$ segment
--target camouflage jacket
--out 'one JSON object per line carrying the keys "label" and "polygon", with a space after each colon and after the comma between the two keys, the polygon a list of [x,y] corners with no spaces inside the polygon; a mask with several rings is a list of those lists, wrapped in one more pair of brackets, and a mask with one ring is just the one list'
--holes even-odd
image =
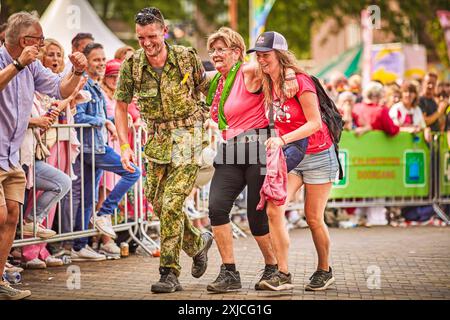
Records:
{"label": "camouflage jacket", "polygon": [[146,57],[142,48],[122,64],[114,98],[129,104],[133,97],[137,97],[142,120],[146,123],[149,134],[144,153],[150,161],[163,164],[174,162],[174,158],[179,156],[201,151],[203,138],[198,139],[204,132],[193,127],[200,127],[209,115],[202,99],[201,93],[207,94],[209,83],[201,61],[193,48],[187,48],[179,46],[171,46],[167,45],[168,55],[161,76],[153,70]]}

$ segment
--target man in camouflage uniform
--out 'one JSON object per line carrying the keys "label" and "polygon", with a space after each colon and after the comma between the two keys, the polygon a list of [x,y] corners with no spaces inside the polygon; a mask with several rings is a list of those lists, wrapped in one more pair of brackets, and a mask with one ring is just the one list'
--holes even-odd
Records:
{"label": "man in camouflage uniform", "polygon": [[199,169],[199,160],[202,149],[203,125],[208,113],[201,107],[200,92],[207,93],[208,81],[202,64],[194,49],[177,46],[169,46],[163,39],[168,30],[161,12],[156,8],[144,8],[135,16],[136,32],[141,49],[123,63],[115,95],[117,100],[116,113],[116,123],[122,152],[121,157],[124,168],[133,171],[130,162],[134,162],[134,155],[127,142],[127,106],[131,101],[133,96],[137,96],[141,114],[150,135],[143,151],[148,161],[145,194],[148,200],[153,204],[154,212],[160,218],[161,236],[160,281],[152,285],[151,291],[156,293],[182,290],[178,277],[180,273],[179,257],[181,249],[193,258],[192,275],[197,278],[203,275],[207,267],[207,253],[212,243],[212,234],[208,232],[202,234],[191,223],[183,208],[184,201],[193,188]]}

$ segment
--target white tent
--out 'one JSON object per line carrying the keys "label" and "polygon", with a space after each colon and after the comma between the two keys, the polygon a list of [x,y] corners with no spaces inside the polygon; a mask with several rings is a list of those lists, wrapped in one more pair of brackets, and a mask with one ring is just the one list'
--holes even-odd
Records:
{"label": "white tent", "polygon": [[71,39],[78,33],[83,32],[87,32],[91,33],[97,42],[103,45],[107,59],[113,58],[116,50],[125,44],[116,37],[108,28],[97,15],[95,11],[90,5],[87,0],[53,0],[40,19],[45,38],[52,38],[60,42],[64,48],[66,56],[71,53]]}

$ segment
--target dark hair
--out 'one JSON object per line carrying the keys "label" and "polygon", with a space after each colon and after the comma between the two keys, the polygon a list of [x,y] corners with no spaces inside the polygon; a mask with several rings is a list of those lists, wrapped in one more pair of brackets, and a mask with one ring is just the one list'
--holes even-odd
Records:
{"label": "dark hair", "polygon": [[91,52],[92,51],[96,49],[103,49],[103,47],[102,45],[98,43],[93,42],[91,43],[90,43],[84,48],[83,53],[87,58],[88,56]]}
{"label": "dark hair", "polygon": [[92,39],[90,40],[94,41],[94,38],[91,33],[78,33],[72,40],[71,42],[72,46],[77,47],[78,47],[81,40],[88,39]]}
{"label": "dark hair", "polygon": [[7,23],[4,23],[0,25],[0,32],[1,32],[5,31],[7,27]]}
{"label": "dark hair", "polygon": [[148,25],[153,23],[157,23],[161,25],[163,28],[165,25],[164,18],[161,12],[158,8],[154,7],[147,7],[142,9],[136,14],[135,19],[135,23],[140,25],[143,26]]}
{"label": "dark hair", "polygon": [[404,91],[405,92],[414,93],[415,95],[413,102],[412,100],[412,105],[415,106],[418,102],[418,90],[416,86],[413,83],[406,81],[402,84],[401,89],[402,95]]}

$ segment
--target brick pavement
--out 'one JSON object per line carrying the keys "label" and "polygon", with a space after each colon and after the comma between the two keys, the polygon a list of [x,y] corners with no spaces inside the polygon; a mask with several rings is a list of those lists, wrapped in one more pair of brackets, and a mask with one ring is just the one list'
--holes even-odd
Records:
{"label": "brick pavement", "polygon": [[[309,229],[291,230],[290,270],[294,275],[295,290],[288,292],[256,292],[253,288],[255,282],[258,278],[257,271],[263,267],[263,260],[252,237],[235,239],[235,253],[243,287],[240,292],[224,294],[209,294],[205,289],[207,284],[216,278],[221,260],[214,244],[209,254],[210,262],[206,275],[199,279],[193,278],[190,274],[191,259],[182,254],[183,271],[180,279],[185,291],[168,294],[151,294],[149,285],[159,279],[158,271],[158,258],[143,257],[134,255],[121,260],[92,263],[77,263],[81,271],[81,290],[69,290],[66,283],[69,276],[67,272],[68,266],[38,270],[25,270],[23,274],[23,284],[19,286],[33,291],[32,299],[64,299],[68,300],[89,299],[130,299],[135,300],[148,299],[179,300],[190,299],[213,300],[219,299],[240,300],[248,299],[259,300],[330,300],[379,299],[383,300],[440,299],[450,300],[450,227],[419,227],[407,228],[375,227],[373,228],[339,229],[330,229],[332,241],[331,262],[335,274],[336,282],[326,292],[305,292],[303,288],[315,267],[316,256]],[[377,270],[381,271],[379,289],[368,286],[368,277],[372,274],[369,284],[376,285],[377,281],[370,281]]]}

